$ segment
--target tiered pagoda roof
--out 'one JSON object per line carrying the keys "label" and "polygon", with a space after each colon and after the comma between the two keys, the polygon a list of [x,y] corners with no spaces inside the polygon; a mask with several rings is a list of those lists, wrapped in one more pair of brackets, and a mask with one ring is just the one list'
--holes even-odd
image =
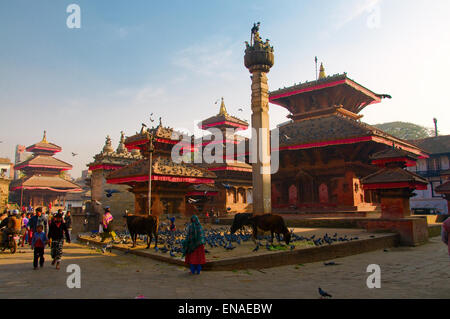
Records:
{"label": "tiered pagoda roof", "polygon": [[44,135],[42,140],[39,142],[27,147],[26,150],[27,152],[31,152],[35,154],[52,155],[56,153],[61,151],[62,149],[61,147],[55,144],[51,143],[48,142],[46,138],[46,131],[44,131]]}
{"label": "tiered pagoda roof", "polygon": [[324,147],[334,145],[351,144],[371,141],[388,145],[389,146],[395,145],[409,152],[417,155],[421,157],[427,157],[426,153],[419,149],[417,146],[388,134],[375,127],[348,117],[342,114],[329,114],[329,115],[310,119],[306,121],[293,122],[279,127],[279,133],[280,139],[279,150],[292,150]]}
{"label": "tiered pagoda roof", "polygon": [[58,176],[47,176],[33,175],[31,176],[27,176],[22,179],[13,181],[10,186],[12,191],[20,189],[29,190],[47,190],[55,192],[62,192],[60,193],[69,192],[81,192],[82,190],[79,185]]}
{"label": "tiered pagoda roof", "polygon": [[415,162],[418,157],[413,154],[408,153],[401,149],[395,148],[390,149],[381,151],[376,153],[371,156],[373,163],[384,167],[376,172],[367,176],[362,179],[362,183],[365,189],[384,189],[405,188],[422,190],[427,188],[428,181],[420,176],[404,169],[407,164],[407,161]]}
{"label": "tiered pagoda roof", "polygon": [[54,169],[59,171],[68,170],[72,170],[72,165],[69,164],[63,161],[48,155],[37,155],[21,163],[17,164],[14,168],[17,170],[23,170],[41,168],[50,169]]}
{"label": "tiered pagoda roof", "polygon": [[299,113],[308,111],[308,109],[302,110],[302,108],[308,105],[316,109],[320,109],[335,106],[341,106],[346,110],[351,112],[357,114],[368,105],[381,102],[381,99],[390,96],[377,94],[361,85],[348,77],[346,73],[320,78],[316,81],[311,81],[297,84],[270,92],[269,97],[269,102],[285,107],[290,111],[294,117]]}
{"label": "tiered pagoda roof", "polygon": [[61,148],[55,144],[47,142],[46,133],[44,130],[44,135],[42,141],[27,147],[27,151],[33,152],[33,156],[29,159],[14,166],[15,170],[21,170],[27,175],[21,179],[13,181],[10,186],[11,191],[20,189],[29,190],[44,190],[61,193],[72,192],[81,192],[82,190],[80,186],[59,176],[60,172],[66,170],[70,170],[73,166],[52,156],[53,154],[62,150]]}
{"label": "tiered pagoda roof", "polygon": [[198,126],[202,129],[206,129],[214,127],[221,129],[232,128],[238,130],[245,130],[249,127],[249,123],[234,116],[229,115],[227,111],[225,105],[224,100],[222,97],[220,109],[218,114],[207,119],[202,121]]}

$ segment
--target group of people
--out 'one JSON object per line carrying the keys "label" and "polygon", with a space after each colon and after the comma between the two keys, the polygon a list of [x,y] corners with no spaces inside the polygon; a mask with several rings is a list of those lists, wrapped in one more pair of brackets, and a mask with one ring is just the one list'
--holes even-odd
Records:
{"label": "group of people", "polygon": [[34,251],[33,266],[35,270],[44,265],[44,250],[46,245],[51,246],[51,251],[52,265],[56,265],[56,269],[60,269],[60,265],[64,240],[64,236],[69,244],[71,240],[72,219],[70,211],[64,212],[60,209],[52,215],[50,212],[43,214],[41,206],[34,211],[20,214],[18,210],[13,210],[10,212],[4,212],[0,226],[5,235],[2,239],[8,241],[8,234],[19,235],[23,238],[21,245],[23,248],[25,243],[29,244]]}

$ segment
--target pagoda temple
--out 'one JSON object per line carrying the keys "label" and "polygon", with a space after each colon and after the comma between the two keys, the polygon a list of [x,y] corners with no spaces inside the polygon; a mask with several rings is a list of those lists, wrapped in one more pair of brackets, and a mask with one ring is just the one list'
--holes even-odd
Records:
{"label": "pagoda temple", "polygon": [[[245,157],[238,158],[238,145],[245,145],[246,138],[235,133],[238,131],[247,129],[249,124],[245,121],[228,114],[223,98],[222,97],[219,113],[199,123],[200,128],[206,130],[213,128],[220,130],[220,141],[214,133],[197,141],[196,147],[203,149],[203,154],[208,152],[213,153],[220,148],[223,160],[207,164],[197,164],[216,174],[215,189],[204,190],[211,192],[215,190],[218,195],[211,197],[211,201],[205,205],[205,210],[212,208],[218,213],[252,212],[252,167],[245,162]],[[195,196],[194,199],[199,199],[198,196],[202,196],[203,187],[196,186],[188,195]],[[212,149],[206,151],[207,147]]]}
{"label": "pagoda temple", "polygon": [[59,146],[47,141],[45,130],[44,135],[41,141],[26,148],[26,151],[33,153],[32,157],[16,165],[13,169],[20,170],[25,176],[13,181],[10,186],[10,190],[15,192],[21,206],[35,207],[44,207],[52,211],[59,208],[64,209],[65,205],[65,197],[66,193],[83,192],[80,186],[62,177],[62,172],[72,169],[72,165],[65,162],[54,157],[55,154],[63,149]]}
{"label": "pagoda temple", "polygon": [[270,92],[269,99],[271,103],[284,107],[289,111],[290,122],[279,127],[280,144],[278,150],[272,150],[272,156],[279,156],[280,161],[279,170],[272,178],[272,204],[275,210],[293,209],[297,210],[338,211],[371,211],[379,209],[379,199],[374,191],[368,190],[364,191],[360,182],[361,178],[373,173],[378,169],[370,164],[370,155],[390,147],[395,146],[420,157],[427,156],[420,148],[406,141],[399,139],[361,121],[362,116],[360,112],[367,106],[378,103],[384,98],[390,98],[389,95],[375,93],[349,78],[346,73],[327,77],[322,64],[319,78],[315,81],[297,84],[289,87]]}
{"label": "pagoda temple", "polygon": [[[125,139],[125,147],[129,150],[138,149],[144,158],[111,172],[106,178],[108,184],[129,185],[129,191],[135,195],[135,206],[134,213],[144,215],[151,213],[158,215],[163,213],[170,214],[186,214],[186,194],[193,190],[189,186],[206,184],[213,185],[216,177],[214,173],[202,168],[189,164],[173,162],[171,158],[172,147],[180,142],[182,136],[171,128],[162,126],[161,122],[156,128],[147,129],[143,126],[140,132]],[[151,176],[151,210],[149,210],[149,176]],[[152,165],[150,174],[150,154],[152,159]]]}

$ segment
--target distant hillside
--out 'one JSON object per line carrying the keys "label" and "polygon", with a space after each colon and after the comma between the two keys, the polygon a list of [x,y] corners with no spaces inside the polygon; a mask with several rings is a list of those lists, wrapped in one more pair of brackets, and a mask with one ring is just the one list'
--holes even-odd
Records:
{"label": "distant hillside", "polygon": [[398,138],[408,140],[412,140],[426,138],[434,135],[434,130],[418,125],[412,123],[406,122],[401,122],[392,122],[373,125],[381,130]]}

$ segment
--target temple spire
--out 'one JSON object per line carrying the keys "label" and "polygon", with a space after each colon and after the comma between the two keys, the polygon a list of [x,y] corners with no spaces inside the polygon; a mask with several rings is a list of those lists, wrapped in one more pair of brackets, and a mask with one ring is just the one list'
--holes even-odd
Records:
{"label": "temple spire", "polygon": [[219,114],[220,115],[228,116],[228,114],[224,103],[224,99],[222,96],[221,103]]}
{"label": "temple spire", "polygon": [[120,141],[118,147],[116,151],[116,153],[121,154],[127,153],[127,150],[124,144],[125,139],[124,134],[123,130],[122,132],[121,130],[121,136]]}
{"label": "temple spire", "polygon": [[44,130],[44,132],[43,137],[41,142],[46,143],[48,143],[46,137],[46,130]]}
{"label": "temple spire", "polygon": [[114,149],[112,147],[111,139],[109,135],[107,135],[104,147],[103,148],[103,153],[113,153],[114,151]]}
{"label": "temple spire", "polygon": [[319,79],[323,79],[326,78],[325,70],[323,64],[324,63],[321,63],[320,68]]}

